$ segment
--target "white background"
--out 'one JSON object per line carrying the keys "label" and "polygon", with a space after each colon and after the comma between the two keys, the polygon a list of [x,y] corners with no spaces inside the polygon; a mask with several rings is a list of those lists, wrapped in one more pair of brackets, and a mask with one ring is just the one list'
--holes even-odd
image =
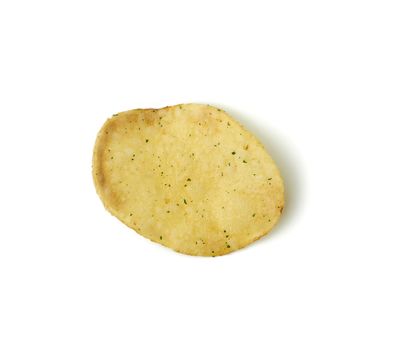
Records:
{"label": "white background", "polygon": [[[0,170],[0,349],[316,349],[397,349],[397,227],[396,223],[397,173],[397,5],[395,1],[199,1],[1,1],[0,10]],[[139,236],[105,211],[94,189],[91,176],[91,159],[95,136],[104,121],[115,112],[136,108],[155,107],[190,102],[209,103],[226,109],[259,137],[279,164],[286,183],[287,203],[282,220],[270,235],[245,249],[220,258],[197,258],[174,253]]]}

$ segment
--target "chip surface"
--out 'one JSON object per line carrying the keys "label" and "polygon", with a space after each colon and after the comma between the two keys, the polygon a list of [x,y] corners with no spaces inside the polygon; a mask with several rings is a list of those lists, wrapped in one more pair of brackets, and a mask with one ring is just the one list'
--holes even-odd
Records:
{"label": "chip surface", "polygon": [[260,142],[225,112],[209,105],[193,104],[183,104],[159,109],[138,109],[119,113],[108,119],[98,134],[93,154],[93,176],[97,192],[108,211],[128,226],[147,238],[184,254],[206,256],[223,255],[244,247],[269,232],[279,219],[284,206],[284,191],[283,182],[277,167]]}

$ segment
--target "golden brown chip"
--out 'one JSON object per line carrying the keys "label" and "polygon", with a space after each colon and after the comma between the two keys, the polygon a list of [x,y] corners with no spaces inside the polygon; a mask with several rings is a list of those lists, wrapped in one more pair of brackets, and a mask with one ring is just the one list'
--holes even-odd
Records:
{"label": "golden brown chip", "polygon": [[158,109],[137,109],[116,114],[104,124],[97,137],[93,160],[93,176],[97,192],[107,209],[122,222],[147,238],[182,253],[191,255],[214,256],[226,254],[250,244],[270,231],[280,217],[284,204],[284,190],[281,176],[275,164],[260,142],[225,112],[209,105],[193,104],[184,104]]}

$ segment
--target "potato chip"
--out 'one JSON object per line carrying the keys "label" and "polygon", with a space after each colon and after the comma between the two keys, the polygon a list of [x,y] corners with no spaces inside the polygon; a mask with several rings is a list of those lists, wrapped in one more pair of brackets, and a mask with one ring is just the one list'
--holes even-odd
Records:
{"label": "potato chip", "polygon": [[214,256],[223,255],[244,247],[269,232],[279,219],[284,205],[284,191],[283,182],[277,167],[260,142],[225,112],[209,105],[193,104],[182,104],[158,109],[137,109],[120,113],[107,120],[97,136],[93,159],[93,176],[97,192],[107,210],[125,224],[146,238],[184,254],[204,256]]}

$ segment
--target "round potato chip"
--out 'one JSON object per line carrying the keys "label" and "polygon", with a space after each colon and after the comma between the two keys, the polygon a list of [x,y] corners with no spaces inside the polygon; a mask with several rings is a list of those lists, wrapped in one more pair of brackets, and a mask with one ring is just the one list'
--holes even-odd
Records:
{"label": "round potato chip", "polygon": [[107,209],[121,221],[145,237],[184,254],[206,256],[216,256],[226,254],[250,244],[270,231],[280,217],[284,204],[284,191],[283,182],[277,167],[260,142],[249,132],[222,110],[208,105],[194,104],[182,104],[160,109],[138,109],[119,113],[107,120],[97,136],[93,159],[93,176],[97,192]]}

